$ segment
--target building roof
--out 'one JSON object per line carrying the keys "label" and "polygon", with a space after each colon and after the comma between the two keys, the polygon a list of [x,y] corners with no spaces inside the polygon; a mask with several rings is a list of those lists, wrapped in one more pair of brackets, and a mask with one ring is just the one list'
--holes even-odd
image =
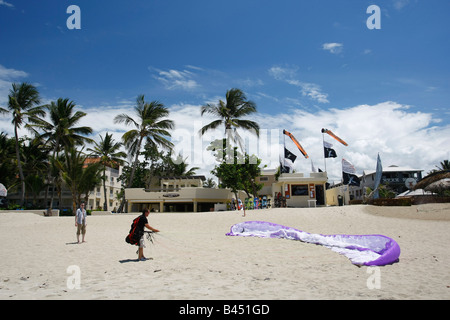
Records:
{"label": "building roof", "polygon": [[[417,169],[405,167],[395,166],[397,165],[392,165],[390,166],[385,168],[384,166],[383,169],[382,173],[395,172],[421,172],[425,170],[421,169]],[[376,170],[363,170],[364,174],[367,175],[375,174],[376,172]]]}
{"label": "building roof", "polygon": [[[101,158],[99,157],[92,157],[90,156],[86,158],[84,162],[84,167],[85,167],[91,164],[100,162],[101,160]],[[120,165],[116,162],[109,162],[111,163],[107,163],[106,166],[111,168],[118,169]]]}
{"label": "building roof", "polygon": [[205,179],[207,178],[203,175],[196,175],[194,176],[164,176],[160,177],[161,179],[170,180],[180,180],[195,179],[199,179],[203,181],[207,180]]}

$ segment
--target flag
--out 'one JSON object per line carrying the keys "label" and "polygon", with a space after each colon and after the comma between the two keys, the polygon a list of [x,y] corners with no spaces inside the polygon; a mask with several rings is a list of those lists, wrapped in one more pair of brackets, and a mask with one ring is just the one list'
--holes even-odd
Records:
{"label": "flag", "polygon": [[377,162],[375,178],[374,185],[374,193],[373,197],[374,199],[378,199],[379,197],[379,193],[378,188],[380,184],[382,175],[382,170],[383,172],[381,160],[379,154],[378,154],[377,158]]}
{"label": "flag", "polygon": [[280,159],[281,168],[281,172],[284,173],[288,173],[292,171],[294,166],[293,164],[295,161],[297,157],[296,155],[291,152],[286,148],[284,148],[284,160]]}
{"label": "flag", "polygon": [[285,166],[280,160],[280,169],[281,173],[289,173],[291,168],[289,166]]}
{"label": "flag", "polygon": [[287,159],[293,163],[294,163],[297,157],[296,155],[291,152],[286,148],[284,148],[284,155],[285,159]]}
{"label": "flag", "polygon": [[333,145],[331,143],[324,141],[323,140],[324,148],[324,157],[327,158],[333,158],[337,157],[336,151],[333,149],[332,148]]}
{"label": "flag", "polygon": [[360,186],[360,180],[356,175],[356,170],[354,166],[348,161],[344,159],[342,159],[343,184],[345,185],[349,185]]}

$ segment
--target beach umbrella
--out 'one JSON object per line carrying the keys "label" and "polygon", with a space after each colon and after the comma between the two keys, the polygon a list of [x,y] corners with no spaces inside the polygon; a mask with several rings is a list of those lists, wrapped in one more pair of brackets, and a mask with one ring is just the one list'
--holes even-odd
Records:
{"label": "beach umbrella", "polygon": [[435,192],[439,192],[445,190],[450,190],[450,178],[446,178],[439,180],[432,183],[425,187],[425,190]]}
{"label": "beach umbrella", "polygon": [[6,187],[2,184],[0,182],[0,196],[2,197],[6,197],[7,195],[7,191]]}
{"label": "beach umbrella", "polygon": [[427,189],[425,188],[435,182],[437,182],[443,179],[450,178],[450,170],[442,170],[444,171],[439,171],[431,174],[421,180],[414,186],[414,190],[419,189]]}

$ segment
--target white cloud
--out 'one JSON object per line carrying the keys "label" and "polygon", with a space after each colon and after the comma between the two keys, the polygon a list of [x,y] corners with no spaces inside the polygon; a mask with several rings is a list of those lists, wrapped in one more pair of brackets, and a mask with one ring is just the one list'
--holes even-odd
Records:
{"label": "white cloud", "polygon": [[322,45],[322,49],[328,51],[333,54],[338,54],[342,52],[343,48],[343,44],[341,43],[325,43]]}
{"label": "white cloud", "polygon": [[0,66],[0,79],[15,80],[13,79],[21,78],[29,76],[28,75],[26,72],[18,70],[12,69],[7,68],[1,65]]}
{"label": "white cloud", "polygon": [[268,70],[269,74],[277,80],[284,81],[289,84],[300,88],[302,95],[320,103],[329,103],[328,94],[324,93],[319,85],[313,83],[303,82],[297,79],[296,78],[297,67],[285,67],[273,66]]}
{"label": "white cloud", "polygon": [[264,84],[264,82],[260,79],[252,79],[248,78],[246,79],[242,79],[236,80],[236,81],[239,86],[248,87],[246,88],[252,87],[256,87],[263,86]]}
{"label": "white cloud", "polygon": [[272,66],[268,71],[269,74],[277,80],[282,80],[291,79],[295,78],[298,68],[296,67],[286,67]]}
{"label": "white cloud", "polygon": [[[344,109],[332,109],[315,113],[298,110],[289,115],[277,116],[264,115],[261,119],[261,123],[269,124],[274,123],[281,128],[290,131],[304,147],[316,167],[324,168],[323,150],[321,128],[328,128],[348,143],[348,148],[342,145],[329,136],[325,136],[326,140],[334,144],[338,155],[337,159],[327,159],[327,169],[330,179],[338,181],[341,175],[341,158],[343,157],[354,164],[359,175],[364,170],[375,170],[377,153],[379,152],[384,166],[386,167],[393,164],[426,170],[424,174],[448,156],[448,136],[450,136],[450,126],[433,126],[438,120],[432,118],[431,114],[418,112],[410,112],[409,107],[393,102],[386,102],[373,105],[361,105]],[[311,165],[310,159],[305,160],[288,138],[286,143],[299,157],[295,163],[296,169],[300,172],[309,172]]]}
{"label": "white cloud", "polygon": [[[186,70],[177,70],[171,69],[167,71],[162,70],[151,67],[148,67],[149,71],[158,73],[152,76],[162,83],[166,88],[170,90],[175,89],[180,89],[188,91],[198,88],[200,85],[196,81],[192,79],[195,75],[193,72]],[[196,70],[200,69],[192,66],[187,67]]]}
{"label": "white cloud", "polygon": [[3,0],[0,0],[0,7],[1,5],[13,8],[14,6],[14,5]]}
{"label": "white cloud", "polygon": [[[315,111],[295,110],[290,112],[284,111],[278,114],[257,114],[251,119],[259,123],[261,129],[260,140],[256,139],[254,135],[241,133],[249,152],[258,156],[270,168],[276,168],[284,139],[288,148],[299,157],[294,164],[296,171],[309,175],[312,160],[316,168],[324,169],[323,146],[321,129],[326,127],[348,143],[347,147],[334,140],[331,136],[325,135],[325,140],[332,143],[339,157],[326,160],[329,181],[341,181],[341,161],[342,157],[353,163],[358,174],[362,174],[363,170],[375,170],[377,153],[379,153],[384,167],[391,165],[404,166],[424,170],[424,175],[443,160],[448,158],[448,138],[450,134],[450,125],[438,126],[440,120],[433,118],[432,113],[413,112],[409,106],[387,101],[373,105],[360,105],[344,108]],[[202,168],[197,173],[209,176],[215,164],[213,156],[206,148],[211,141],[223,138],[224,129],[220,128],[201,138],[198,133],[201,127],[215,119],[208,115],[200,117],[200,105],[191,104],[169,105],[171,119],[175,122],[175,129],[172,133],[172,140],[176,147],[176,152],[181,152],[190,167],[195,166]],[[128,113],[132,116],[134,104],[120,104],[115,106],[106,106],[102,108],[89,109],[83,108],[87,115],[78,125],[90,125],[96,131],[91,138],[98,140],[98,133],[103,135],[107,131],[113,134],[115,141],[120,141],[123,133],[132,128],[112,122],[118,113]],[[288,137],[282,135],[283,128],[294,134],[311,158],[305,159]],[[0,116],[0,127],[9,126],[12,132],[10,120]]]}
{"label": "white cloud", "polygon": [[[5,107],[8,100],[9,91],[12,87],[12,83],[15,82],[21,81],[25,78],[28,77],[28,73],[23,71],[14,69],[10,69],[0,65],[0,106]],[[2,129],[3,131],[3,126]]]}
{"label": "white cloud", "polygon": [[[257,154],[269,168],[277,168],[279,155],[284,139],[288,148],[298,156],[295,166],[296,171],[309,174],[312,160],[316,168],[324,169],[323,146],[321,128],[327,128],[347,142],[349,146],[344,146],[326,134],[325,139],[333,144],[338,154],[337,159],[327,159],[327,169],[330,181],[339,181],[341,177],[341,157],[345,158],[354,164],[358,174],[362,174],[363,170],[375,170],[377,153],[379,152],[384,166],[395,165],[423,169],[425,174],[441,161],[448,157],[448,136],[450,136],[450,126],[433,126],[438,120],[433,118],[430,113],[411,112],[408,106],[392,102],[384,102],[374,105],[360,105],[343,109],[334,109],[311,112],[301,110],[273,115],[265,114],[257,114],[252,119],[260,124],[261,132],[259,141],[253,134],[240,133],[251,153]],[[202,168],[199,172],[208,175],[214,166],[214,160],[206,147],[213,139],[220,139],[223,135],[222,128],[203,138],[199,137],[198,130],[204,125],[210,122],[213,118],[199,116],[200,105],[180,105],[171,107],[171,117],[176,123],[177,131],[174,137],[178,150],[185,151],[184,155],[189,155],[188,163]],[[304,147],[310,158],[305,159],[288,137],[282,135],[283,128],[290,131]]]}
{"label": "white cloud", "polygon": [[316,84],[312,83],[300,83],[301,89],[302,94],[309,97],[314,100],[315,100],[320,103],[328,103],[328,96],[327,94],[322,92],[320,86]]}
{"label": "white cloud", "polygon": [[408,5],[410,2],[410,0],[394,0],[394,3],[393,4],[395,9],[400,10],[404,7]]}

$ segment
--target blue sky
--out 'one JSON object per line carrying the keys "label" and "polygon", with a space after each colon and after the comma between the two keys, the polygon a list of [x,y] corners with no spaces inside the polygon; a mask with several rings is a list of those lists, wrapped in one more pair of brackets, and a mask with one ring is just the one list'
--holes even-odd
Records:
{"label": "blue sky", "polygon": [[[118,140],[126,128],[113,124],[111,119],[118,113],[130,111],[138,94],[145,94],[147,100],[159,100],[171,109],[179,130],[194,132],[193,122],[201,120],[198,109],[201,105],[223,99],[227,90],[234,87],[241,88],[257,104],[259,113],[255,118],[265,130],[286,129],[294,134],[310,155],[310,159],[299,159],[296,163],[297,171],[308,171],[313,160],[315,167],[323,167],[321,128],[327,126],[349,143],[349,148],[335,144],[339,156],[352,161],[360,174],[364,170],[374,170],[378,151],[385,166],[393,164],[429,170],[449,156],[450,134],[450,28],[447,23],[450,4],[449,0],[386,0],[296,1],[240,0],[214,1],[210,0],[124,1],[30,1],[0,0],[0,104],[4,105],[12,82],[26,81],[37,85],[44,102],[66,96],[91,115],[86,121],[96,130],[96,136],[107,131],[116,133]],[[69,30],[66,25],[68,5],[79,5],[81,12],[81,30]],[[371,15],[365,11],[373,3],[381,8],[381,29],[368,30],[366,22]],[[327,161],[330,175],[339,180],[340,160]],[[268,167],[275,167],[277,155],[268,151]],[[4,116],[0,121],[3,131],[13,133]],[[203,160],[191,163],[200,167]],[[201,169],[208,173],[210,164]]]}

